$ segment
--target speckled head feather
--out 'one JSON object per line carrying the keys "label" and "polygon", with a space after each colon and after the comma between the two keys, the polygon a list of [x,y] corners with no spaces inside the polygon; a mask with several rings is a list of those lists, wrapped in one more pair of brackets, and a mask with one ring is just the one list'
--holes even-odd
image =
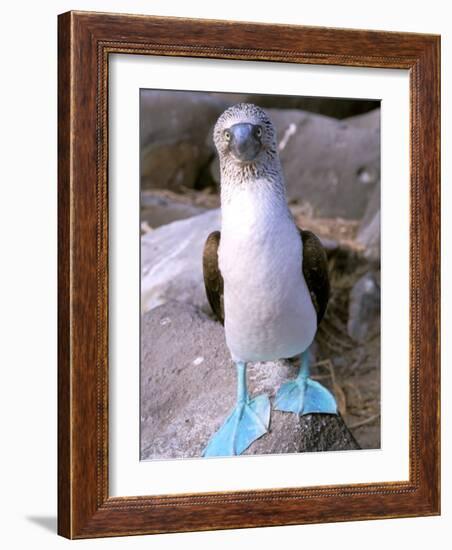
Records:
{"label": "speckled head feather", "polygon": [[[215,145],[219,155],[220,165],[222,176],[222,184],[226,181],[238,184],[261,177],[273,178],[281,174],[279,157],[277,152],[276,131],[270,119],[265,111],[256,105],[247,103],[240,103],[230,107],[220,116],[215,126],[213,136]],[[261,140],[261,148],[256,158],[249,162],[244,162],[236,158],[230,151],[228,142],[225,136],[225,132],[234,125],[241,123],[247,123],[260,126],[262,131]]]}
{"label": "speckled head feather", "polygon": [[247,103],[241,103],[232,106],[222,113],[215,126],[214,133],[214,143],[220,155],[225,152],[227,145],[223,137],[224,131],[235,124],[245,122],[262,126],[263,132],[262,141],[265,149],[272,149],[276,154],[276,133],[273,125],[269,117],[263,109],[253,104]]}

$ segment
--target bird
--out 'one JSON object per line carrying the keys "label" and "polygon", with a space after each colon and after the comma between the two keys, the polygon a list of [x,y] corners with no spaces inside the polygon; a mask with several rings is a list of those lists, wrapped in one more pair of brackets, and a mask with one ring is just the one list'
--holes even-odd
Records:
{"label": "bird", "polygon": [[252,103],[240,103],[227,108],[219,117],[214,127],[213,138],[220,165],[221,230],[209,234],[204,246],[202,262],[206,295],[215,316],[224,326],[226,344],[237,371],[237,397],[235,406],[220,428],[212,435],[203,452],[204,457],[241,455],[255,440],[268,433],[271,413],[270,397],[265,393],[254,397],[250,395],[247,386],[246,370],[249,363],[294,358],[299,359],[300,367],[297,377],[283,384],[276,393],[273,406],[275,410],[298,414],[321,413],[338,414],[335,398],[326,388],[309,376],[309,349],[326,309],[330,291],[327,258],[319,238],[313,233],[297,226],[288,205],[281,162],[278,153],[275,127],[265,111]]}

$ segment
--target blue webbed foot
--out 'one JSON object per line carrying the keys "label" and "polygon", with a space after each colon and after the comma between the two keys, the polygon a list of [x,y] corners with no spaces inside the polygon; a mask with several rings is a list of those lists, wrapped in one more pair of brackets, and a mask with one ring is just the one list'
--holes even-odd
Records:
{"label": "blue webbed foot", "polygon": [[309,370],[307,352],[303,352],[301,360],[301,366],[299,374],[296,379],[285,383],[280,387],[276,395],[274,409],[286,412],[292,412],[301,415],[313,413],[318,413],[337,414],[337,406],[334,396],[324,387],[318,382],[313,380],[308,376]]}
{"label": "blue webbed foot", "polygon": [[274,409],[287,412],[293,412],[301,415],[313,413],[322,413],[337,414],[337,408],[335,399],[331,393],[319,383],[308,378],[304,381],[295,380],[284,383],[279,389],[276,395]]}
{"label": "blue webbed foot", "polygon": [[263,394],[252,399],[248,396],[246,381],[246,363],[239,361],[236,362],[237,374],[237,400],[235,408],[217,432],[212,436],[203,453],[203,456],[229,456],[241,454],[245,450],[257,439],[266,433],[269,425],[271,408],[268,395]]}
{"label": "blue webbed foot", "polygon": [[210,440],[203,453],[204,457],[215,456],[228,456],[239,455],[244,451],[257,439],[266,433],[269,425],[271,408],[269,399],[267,395],[263,394],[243,402],[239,402],[223,424]]}

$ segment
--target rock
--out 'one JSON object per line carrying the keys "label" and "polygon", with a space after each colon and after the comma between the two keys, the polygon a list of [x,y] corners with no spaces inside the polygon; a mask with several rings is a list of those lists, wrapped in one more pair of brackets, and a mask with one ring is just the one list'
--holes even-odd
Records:
{"label": "rock", "polygon": [[278,411],[272,411],[271,424],[269,433],[253,443],[243,454],[273,454],[299,452],[354,450],[361,448],[358,444],[340,416],[321,414],[315,414],[303,416],[299,416]]}
{"label": "rock", "polygon": [[[219,427],[234,405],[236,393],[235,372],[225,343],[223,327],[192,306],[175,302],[169,302],[143,315],[142,322],[141,357],[141,459],[199,457],[211,436]],[[252,444],[246,454],[284,453],[308,451],[357,449],[358,445],[339,417],[324,415],[312,415],[301,417],[291,414],[272,411],[270,432]],[[253,395],[264,392],[272,396],[283,382],[296,376],[296,368],[288,361],[252,364],[248,369],[249,390]]]}
{"label": "rock", "polygon": [[357,241],[366,248],[364,255],[369,261],[378,263],[380,258],[381,229],[380,210],[378,210],[368,224],[362,227],[357,236]]}
{"label": "rock", "polygon": [[366,248],[365,257],[372,262],[379,262],[380,258],[381,229],[380,210],[380,186],[376,186],[370,198],[364,215],[359,227],[357,235],[357,241]]}
{"label": "rock", "polygon": [[206,93],[150,90],[144,90],[140,97],[140,124],[141,180],[142,189],[155,188],[178,190],[184,187],[193,188],[198,178],[214,156],[214,144],[206,139],[210,129],[228,104]]}
{"label": "rock", "polygon": [[368,272],[357,281],[350,292],[349,309],[347,328],[348,333],[356,342],[364,342],[368,337],[380,314],[380,286],[378,276],[372,272]]}
{"label": "rock", "polygon": [[365,211],[360,223],[358,230],[358,234],[371,222],[374,217],[376,213],[380,211],[381,195],[381,190],[379,185],[374,188],[374,189],[370,197]]}
{"label": "rock", "polygon": [[380,119],[381,111],[379,107],[370,110],[370,111],[353,116],[349,116],[345,121],[347,125],[352,126],[358,128],[370,130],[377,134],[381,133],[380,132]]}
{"label": "rock", "polygon": [[[380,171],[380,151],[379,112],[366,114],[360,121],[355,117],[349,122],[297,110],[284,110],[266,109],[276,128],[278,137],[278,144],[289,200],[307,202],[312,206],[316,217],[355,219],[359,220],[363,217],[369,200],[375,188],[379,187]],[[212,176],[218,183],[219,177],[218,160],[212,163]]]}
{"label": "rock", "polygon": [[220,228],[220,211],[216,209],[188,219],[174,222],[160,227],[142,236],[141,241],[141,304],[142,312],[147,311],[169,300],[176,300],[194,305],[207,312],[211,310],[205,294],[202,269],[202,255],[204,244],[209,233]]}
{"label": "rock", "polygon": [[204,213],[207,209],[193,205],[185,201],[177,200],[177,197],[170,197],[150,191],[142,191],[141,195],[140,212],[140,217],[142,228],[154,228],[176,221],[192,217]]}

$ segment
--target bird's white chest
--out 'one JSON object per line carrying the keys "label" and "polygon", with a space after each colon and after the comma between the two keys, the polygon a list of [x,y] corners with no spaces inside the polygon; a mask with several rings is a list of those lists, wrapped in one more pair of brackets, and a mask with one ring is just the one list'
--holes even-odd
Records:
{"label": "bird's white chest", "polygon": [[302,272],[302,242],[298,231],[288,211],[285,201],[275,202],[274,197],[263,192],[258,197],[245,190],[222,208],[222,230],[219,254],[219,265],[224,281],[224,296],[226,341],[234,359],[249,361],[260,361],[291,357],[305,350],[312,341],[317,328],[316,315]]}

